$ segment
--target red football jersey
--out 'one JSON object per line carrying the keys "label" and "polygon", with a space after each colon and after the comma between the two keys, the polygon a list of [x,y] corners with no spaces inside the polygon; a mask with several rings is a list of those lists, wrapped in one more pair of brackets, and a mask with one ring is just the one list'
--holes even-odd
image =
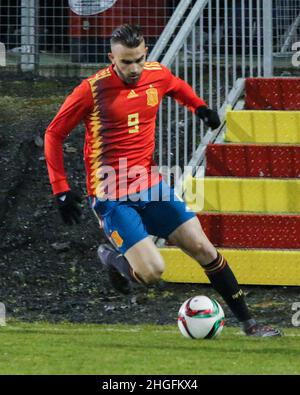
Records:
{"label": "red football jersey", "polygon": [[85,123],[86,129],[84,154],[87,177],[87,191],[89,196],[108,196],[113,199],[146,189],[160,181],[160,177],[152,169],[156,167],[153,158],[155,143],[155,125],[156,117],[161,100],[164,95],[170,96],[193,111],[198,107],[206,104],[193,90],[186,82],[175,76],[165,67],[157,62],[146,62],[140,80],[135,84],[127,84],[122,81],[111,66],[82,81],[67,98],[56,116],[46,130],[45,139],[45,156],[47,163],[50,180],[54,194],[70,190],[64,169],[63,160],[63,141],[72,130],[82,119]]}

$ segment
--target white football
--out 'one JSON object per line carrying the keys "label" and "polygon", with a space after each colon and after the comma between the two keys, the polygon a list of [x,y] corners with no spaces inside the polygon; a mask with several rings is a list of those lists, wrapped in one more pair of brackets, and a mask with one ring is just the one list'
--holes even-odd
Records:
{"label": "white football", "polygon": [[178,317],[178,326],[182,335],[188,338],[195,339],[211,339],[216,337],[221,333],[224,326],[224,321],[225,317],[224,312],[220,304],[216,300],[203,295],[192,297],[183,303],[179,310]]}

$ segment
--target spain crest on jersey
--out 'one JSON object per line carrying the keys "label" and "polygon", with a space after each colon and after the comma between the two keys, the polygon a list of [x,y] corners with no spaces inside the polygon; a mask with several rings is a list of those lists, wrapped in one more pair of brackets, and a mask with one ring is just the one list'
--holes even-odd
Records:
{"label": "spain crest on jersey", "polygon": [[151,84],[150,87],[147,91],[146,89],[147,99],[147,105],[152,106],[156,106],[158,103],[158,92],[156,88],[153,88],[153,87]]}

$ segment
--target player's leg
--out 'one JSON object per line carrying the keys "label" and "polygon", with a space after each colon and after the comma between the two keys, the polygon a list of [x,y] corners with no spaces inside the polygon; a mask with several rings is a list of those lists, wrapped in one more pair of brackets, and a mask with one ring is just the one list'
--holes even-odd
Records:
{"label": "player's leg", "polygon": [[133,270],[133,273],[137,281],[142,283],[147,284],[153,283],[159,281],[164,270],[164,262],[162,257],[158,249],[155,245],[151,237],[146,238],[141,240],[134,245],[125,252],[125,257],[129,263]]}
{"label": "player's leg", "polygon": [[[130,281],[134,281],[147,284],[155,281],[159,279],[163,271],[164,263],[160,254],[146,230],[136,209],[128,204],[118,204],[103,215],[101,217],[105,233],[112,245],[104,244],[99,246],[98,251],[98,256],[100,260],[108,269],[111,282],[115,289],[125,294],[130,292]],[[97,216],[99,216],[101,208],[99,204],[93,207]]]}
{"label": "player's leg", "polygon": [[132,290],[131,282],[132,276],[131,269],[129,265],[127,260],[117,250],[110,241],[109,243],[102,244],[98,247],[97,254],[100,261],[104,268],[106,269],[110,282],[114,289],[123,294],[130,294]]}
{"label": "player's leg", "polygon": [[196,216],[182,224],[168,236],[168,240],[173,244],[180,248],[193,258],[201,265],[215,290],[221,295],[240,322],[246,322],[251,319],[251,315],[245,303],[243,293],[239,286],[237,281],[226,260],[215,248],[206,236],[197,217]]}
{"label": "player's leg", "polygon": [[204,269],[206,274],[215,290],[221,295],[242,325],[244,330],[249,333],[255,329],[257,334],[266,336],[277,335],[279,331],[266,329],[259,332],[255,321],[252,317],[245,302],[244,295],[239,286],[235,277],[226,260],[216,249],[208,239],[203,231],[200,223],[195,214],[189,210],[184,202],[176,197],[174,190],[164,184],[162,187],[164,200],[151,202],[143,212],[143,220],[149,233],[168,239],[183,250],[197,261]]}
{"label": "player's leg", "polygon": [[169,201],[152,202],[147,208],[143,214],[143,219],[149,232],[158,236],[166,238],[173,244],[177,246],[197,261],[204,268],[205,272],[214,288],[225,300],[240,322],[252,324],[250,312],[247,307],[242,293],[234,275],[230,269],[224,257],[221,256],[206,236],[195,214],[187,209],[184,202],[176,199],[176,196],[171,194]]}
{"label": "player's leg", "polygon": [[206,236],[197,217],[195,217],[183,223],[169,235],[168,239],[197,261],[203,268],[213,287],[223,298],[241,324],[244,331],[247,335],[268,336],[275,336],[280,335],[280,331],[275,328],[258,326],[255,320],[252,316],[246,304],[243,291],[241,290],[234,274],[230,268],[226,259],[219,253]]}

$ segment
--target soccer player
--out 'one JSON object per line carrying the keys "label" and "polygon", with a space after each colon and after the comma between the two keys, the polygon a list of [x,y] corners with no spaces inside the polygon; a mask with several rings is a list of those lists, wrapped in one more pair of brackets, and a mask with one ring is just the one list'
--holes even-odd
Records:
{"label": "soccer player", "polygon": [[87,190],[91,206],[98,217],[111,244],[101,245],[97,251],[102,264],[106,267],[113,286],[123,293],[130,293],[132,282],[148,284],[158,281],[164,270],[164,261],[150,234],[167,239],[195,259],[203,268],[213,287],[224,299],[247,335],[262,336],[279,336],[280,331],[271,327],[258,325],[248,310],[243,293],[225,258],[220,254],[207,238],[197,217],[163,180],[152,158],[155,146],[155,121],[160,102],[164,95],[170,96],[188,108],[208,126],[214,129],[221,125],[217,112],[208,108],[206,104],[186,82],[176,77],[165,67],[157,62],[146,62],[147,49],[139,26],[123,25],[114,31],[111,38],[110,66],[85,79],[67,98],[56,116],[48,127],[45,136],[45,154],[50,180],[60,213],[67,224],[78,223],[80,218],[80,197],[70,189],[64,169],[63,158],[63,141],[75,126],[83,119],[86,127],[84,155],[87,177]]}

